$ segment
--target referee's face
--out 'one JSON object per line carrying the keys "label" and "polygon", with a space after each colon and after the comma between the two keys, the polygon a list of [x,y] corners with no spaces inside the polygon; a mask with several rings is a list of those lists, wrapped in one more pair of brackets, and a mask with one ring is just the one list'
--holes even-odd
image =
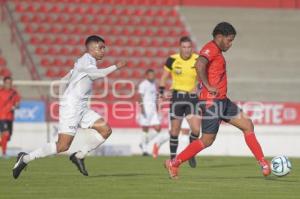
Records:
{"label": "referee's face", "polygon": [[189,59],[191,56],[193,51],[192,44],[191,42],[181,42],[180,45],[180,54],[182,59]]}

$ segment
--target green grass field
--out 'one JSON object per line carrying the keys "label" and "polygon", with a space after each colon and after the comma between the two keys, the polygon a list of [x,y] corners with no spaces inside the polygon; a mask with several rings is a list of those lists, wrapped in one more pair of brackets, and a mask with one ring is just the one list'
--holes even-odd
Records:
{"label": "green grass field", "polygon": [[226,199],[231,199],[235,198],[244,199],[263,199],[267,198],[274,199],[279,199],[300,198],[300,159],[291,159],[293,170],[288,176],[280,178],[273,176],[266,178],[262,177],[259,169],[254,159],[241,157],[198,157],[198,167],[194,169],[189,168],[186,164],[181,167],[179,180],[170,180],[163,166],[164,157],[154,160],[149,157],[88,157],[86,160],[86,165],[90,175],[89,177],[82,176],[71,163],[66,156],[55,157],[43,159],[32,162],[27,169],[21,175],[18,180],[13,179],[11,175],[11,169],[14,163],[15,159],[0,159],[0,199],[94,199],[99,198],[104,199],[109,198],[118,199],[116,198],[161,199],[188,199],[192,198],[215,199],[219,198]]}

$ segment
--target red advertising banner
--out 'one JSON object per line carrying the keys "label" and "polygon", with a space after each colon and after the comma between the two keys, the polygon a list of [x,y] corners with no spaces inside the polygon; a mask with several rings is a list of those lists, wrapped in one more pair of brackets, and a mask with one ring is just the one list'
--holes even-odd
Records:
{"label": "red advertising banner", "polygon": [[[300,125],[300,103],[293,103],[271,102],[236,102],[243,110],[246,114],[250,116],[253,121],[255,125]],[[100,102],[93,102],[91,105],[92,109],[99,113],[113,127],[122,128],[135,128],[139,127],[137,122],[137,118],[139,113],[139,104],[136,102],[125,101],[122,101],[111,104]],[[168,124],[168,118],[169,106],[166,102],[162,107],[160,112],[162,117],[162,126],[167,128]],[[50,120],[58,120],[58,103],[53,103],[49,105]]]}

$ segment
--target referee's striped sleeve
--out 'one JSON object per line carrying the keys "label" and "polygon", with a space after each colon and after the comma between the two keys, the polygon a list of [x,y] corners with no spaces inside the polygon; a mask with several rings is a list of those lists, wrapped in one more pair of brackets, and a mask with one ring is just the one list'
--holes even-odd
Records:
{"label": "referee's striped sleeve", "polygon": [[171,71],[172,70],[172,66],[175,60],[175,58],[169,57],[166,62],[165,65],[165,67]]}

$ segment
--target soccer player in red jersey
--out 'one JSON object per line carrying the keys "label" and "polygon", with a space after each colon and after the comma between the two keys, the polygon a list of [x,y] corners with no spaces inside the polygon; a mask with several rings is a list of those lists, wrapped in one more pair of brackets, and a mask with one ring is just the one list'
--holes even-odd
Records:
{"label": "soccer player in red jersey", "polygon": [[253,123],[241,109],[227,97],[227,86],[226,63],[222,53],[229,50],[236,35],[236,31],[232,25],[226,22],[222,22],[216,26],[213,32],[213,40],[207,43],[201,50],[199,54],[200,55],[196,63],[196,69],[199,77],[203,85],[203,89],[199,97],[200,99],[200,107],[202,111],[202,135],[200,139],[194,141],[182,152],[173,159],[165,161],[165,166],[167,169],[171,178],[175,180],[178,176],[178,169],[180,165],[204,149],[212,145],[216,137],[221,121],[224,121],[238,128],[243,132],[246,143],[261,167],[263,175],[267,176],[271,173],[270,166],[264,155],[260,145],[255,136]]}
{"label": "soccer player in red jersey", "polygon": [[18,106],[20,101],[20,97],[17,91],[13,88],[12,87],[12,78],[10,77],[4,77],[3,80],[3,86],[0,90],[0,133],[1,137],[0,139],[2,150],[2,155],[6,157],[7,144],[12,134],[12,130],[14,117],[14,111]]}

